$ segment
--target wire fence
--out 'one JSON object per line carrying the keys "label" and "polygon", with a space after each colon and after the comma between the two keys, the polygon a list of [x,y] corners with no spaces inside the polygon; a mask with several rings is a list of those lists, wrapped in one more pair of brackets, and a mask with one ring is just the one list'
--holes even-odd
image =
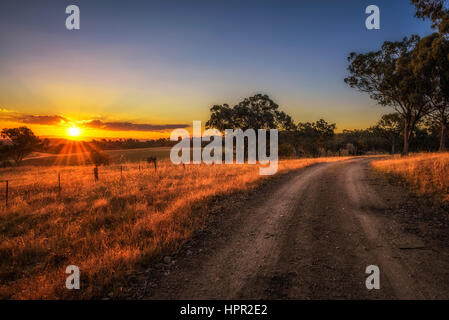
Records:
{"label": "wire fence", "polygon": [[[15,186],[21,188],[25,185],[20,183],[24,179],[16,178],[10,178],[6,179],[0,179],[0,200],[4,205],[5,211],[7,210],[10,203],[11,197],[11,187],[14,186],[14,181],[20,182]],[[136,164],[134,169],[141,171],[145,169],[154,169],[154,172],[156,172],[158,168],[157,163],[157,158],[152,157],[143,162]],[[107,174],[111,172],[116,172],[120,171],[120,180],[124,180],[124,172],[130,168],[129,164],[116,164],[114,165],[110,165],[105,168],[104,174],[108,175]],[[57,173],[57,179],[55,176],[56,191],[59,198],[61,198],[62,188],[62,183],[61,181],[63,176],[64,170],[59,170]],[[93,178],[94,182],[100,181],[101,173],[98,166],[94,166],[93,169]],[[184,169],[186,167],[183,165]]]}

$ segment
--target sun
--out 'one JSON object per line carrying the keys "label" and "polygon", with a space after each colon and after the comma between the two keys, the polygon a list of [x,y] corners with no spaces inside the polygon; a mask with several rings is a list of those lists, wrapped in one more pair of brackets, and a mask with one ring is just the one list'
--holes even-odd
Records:
{"label": "sun", "polygon": [[81,134],[81,129],[77,127],[73,126],[67,129],[67,134],[71,137],[79,137]]}

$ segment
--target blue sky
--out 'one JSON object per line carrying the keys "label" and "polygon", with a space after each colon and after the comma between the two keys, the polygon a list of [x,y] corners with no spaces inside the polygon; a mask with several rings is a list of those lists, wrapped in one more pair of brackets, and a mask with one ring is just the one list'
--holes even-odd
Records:
{"label": "blue sky", "polygon": [[[298,121],[313,121],[322,118],[337,123],[338,128],[362,128],[374,123],[381,114],[390,111],[377,105],[366,96],[346,86],[343,80],[346,74],[346,57],[352,51],[362,52],[378,49],[383,41],[400,39],[411,34],[425,35],[431,32],[429,24],[413,17],[414,12],[409,0],[379,1],[350,0],[332,1],[223,1],[219,0],[199,1],[194,0],[184,1],[93,1],[19,1],[5,0],[0,5],[0,108],[23,114],[60,114],[75,120],[92,119],[153,123],[190,123],[194,120],[207,120],[210,106],[223,103],[233,104],[245,97],[260,92],[268,94]],[[81,30],[70,31],[65,28],[65,6],[77,4],[81,12]],[[381,11],[381,30],[366,30],[365,25],[365,8],[371,4],[378,5]]]}

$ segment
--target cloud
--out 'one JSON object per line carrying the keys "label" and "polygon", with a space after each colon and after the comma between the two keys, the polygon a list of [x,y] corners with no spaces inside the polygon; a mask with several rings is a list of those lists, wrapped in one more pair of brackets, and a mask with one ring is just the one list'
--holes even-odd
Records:
{"label": "cloud", "polygon": [[16,122],[20,122],[26,124],[49,125],[56,125],[65,122],[69,122],[65,117],[58,115],[35,115],[25,114],[17,112],[4,108],[0,108],[0,119],[10,121]]}
{"label": "cloud", "polygon": [[140,124],[128,122],[104,122],[100,120],[91,120],[84,123],[84,126],[98,129],[114,131],[161,131],[180,128],[185,128],[189,126],[188,124],[163,124],[159,125],[155,124]]}
{"label": "cloud", "polygon": [[33,115],[20,113],[3,108],[0,108],[0,120],[4,120],[25,123],[23,124],[42,125],[68,125],[72,124],[84,127],[112,131],[140,131],[144,132],[157,131],[162,131],[189,127],[189,124],[155,124],[126,122],[118,121],[108,122],[97,119],[84,120],[78,121],[73,121],[61,115]]}
{"label": "cloud", "polygon": [[16,117],[18,116],[18,113],[8,109],[4,108],[0,108],[0,120],[13,121],[17,121]]}
{"label": "cloud", "polygon": [[17,117],[18,118],[17,120],[26,124],[50,125],[56,125],[61,123],[62,122],[67,122],[69,121],[65,118],[61,116],[57,115],[52,116],[44,115],[22,115]]}

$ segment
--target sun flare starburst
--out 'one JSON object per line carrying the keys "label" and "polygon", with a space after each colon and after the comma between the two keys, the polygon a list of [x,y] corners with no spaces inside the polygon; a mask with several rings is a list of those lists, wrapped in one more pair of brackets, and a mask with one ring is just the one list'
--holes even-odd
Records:
{"label": "sun flare starburst", "polygon": [[71,137],[76,138],[74,137],[79,137],[81,134],[81,129],[75,126],[73,126],[67,129],[67,134]]}

